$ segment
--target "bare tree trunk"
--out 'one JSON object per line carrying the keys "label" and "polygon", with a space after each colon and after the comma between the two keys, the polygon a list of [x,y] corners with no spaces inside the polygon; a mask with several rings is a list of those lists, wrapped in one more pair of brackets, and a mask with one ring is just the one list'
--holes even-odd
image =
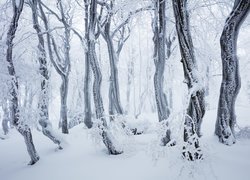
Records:
{"label": "bare tree trunk", "polygon": [[[154,34],[153,40],[154,42],[154,56],[155,68],[156,68],[154,76],[154,80],[155,96],[158,112],[158,117],[160,122],[165,120],[166,121],[166,125],[168,128],[168,122],[167,120],[169,116],[170,112],[167,101],[167,97],[165,93],[163,91],[163,86],[164,70],[166,58],[166,49],[165,45],[166,33],[166,25],[165,4],[165,0],[157,0],[155,3],[155,15],[153,28]],[[166,135],[162,138],[162,145],[166,145],[171,139],[171,132],[169,129],[166,131]]]}
{"label": "bare tree trunk", "polygon": [[227,145],[231,145],[235,143],[235,135],[234,128],[236,123],[235,108],[235,102],[241,85],[239,71],[239,67],[237,55],[237,39],[240,27],[242,23],[243,23],[249,12],[250,0],[235,0],[234,6],[230,14],[227,19],[220,39],[221,51],[222,64],[223,68],[222,81],[220,91],[219,103],[218,108],[217,119],[215,129],[215,134],[219,137],[219,141]]}
{"label": "bare tree trunk", "polygon": [[36,0],[32,0],[30,4],[32,11],[33,22],[33,26],[37,33],[39,43],[38,44],[39,55],[38,59],[40,64],[40,68],[39,68],[41,76],[42,76],[41,85],[41,90],[39,102],[40,114],[39,124],[42,126],[42,130],[43,134],[53,141],[54,143],[59,145],[59,148],[61,148],[60,143],[61,143],[59,139],[55,137],[54,132],[53,132],[51,123],[49,120],[48,106],[49,102],[48,91],[48,85],[49,77],[47,65],[46,55],[45,48],[44,39],[41,33],[41,28],[38,21],[38,9],[37,11],[38,5],[38,1]]}
{"label": "bare tree trunk", "polygon": [[194,160],[202,158],[202,153],[199,146],[200,127],[205,112],[204,89],[199,82],[200,80],[198,76],[197,71],[198,70],[195,58],[193,45],[190,31],[189,22],[189,17],[187,9],[187,0],[173,0],[172,3],[175,17],[177,34],[178,35],[179,45],[182,61],[184,71],[185,81],[187,84],[189,91],[190,98],[189,101],[185,116],[184,129],[184,142],[186,143],[183,148],[183,156],[189,160]]}
{"label": "bare tree trunk", "polygon": [[116,112],[119,114],[123,114],[123,110],[120,102],[120,98],[119,87],[118,76],[117,63],[118,61],[116,56],[116,52],[115,52],[113,43],[112,39],[110,35],[110,26],[111,20],[110,20],[106,23],[104,31],[105,33],[105,38],[107,45],[109,54],[110,66],[111,71],[110,80],[110,90],[109,99],[111,104],[110,106],[111,114],[114,114],[113,110],[115,107]]}
{"label": "bare tree trunk", "polygon": [[14,125],[17,129],[23,136],[26,144],[27,150],[31,159],[30,163],[29,164],[31,165],[36,163],[39,159],[39,157],[34,146],[31,132],[30,128],[22,122],[20,122],[19,114],[18,95],[18,86],[19,88],[18,80],[16,76],[15,68],[13,62],[12,54],[13,48],[13,41],[18,25],[19,18],[21,14],[23,8],[24,2],[24,0],[18,0],[20,1],[12,0],[13,10],[13,14],[14,12],[12,19],[7,35],[7,43],[6,41],[7,47],[7,53],[6,60],[8,64],[8,72],[12,79],[12,87],[10,91],[12,98],[11,100],[12,106],[11,106],[13,118],[13,123]]}
{"label": "bare tree trunk", "polygon": [[[91,80],[90,71],[90,63],[89,54],[89,50],[85,51],[85,69],[84,86],[84,111],[85,113],[84,122],[87,127],[90,128],[94,125],[93,124],[91,117],[91,109],[90,92],[90,84]],[[85,38],[88,43],[89,40],[89,33],[88,28],[89,24],[88,19],[89,13],[89,7],[88,0],[84,0],[85,11],[85,15],[84,19],[85,23]]]}
{"label": "bare tree trunk", "polygon": [[89,56],[94,77],[93,91],[95,108],[96,112],[96,118],[101,120],[102,122],[102,126],[104,127],[100,127],[102,131],[102,135],[103,141],[108,150],[110,154],[114,154],[114,155],[122,153],[122,151],[116,149],[113,142],[114,138],[109,131],[108,128],[106,120],[103,115],[104,115],[104,112],[103,103],[100,90],[101,86],[102,76],[99,65],[97,60],[95,46],[95,33],[96,17],[97,1],[95,0],[91,0],[90,4],[89,19],[89,39],[88,46]]}
{"label": "bare tree trunk", "polygon": [[62,81],[61,88],[60,86],[61,102],[61,107],[60,114],[62,125],[62,133],[67,134],[69,133],[68,128],[67,111],[67,104],[68,88],[68,75],[61,75]]}
{"label": "bare tree trunk", "polygon": [[[122,113],[123,115],[123,111],[120,100],[119,86],[118,77],[118,68],[117,70],[118,57],[114,48],[113,40],[112,39],[110,30],[111,22],[112,12],[108,12],[109,14],[106,22],[104,28],[104,33],[102,33],[105,40],[107,44],[109,57],[110,67],[111,76],[110,74],[109,96],[109,113],[111,116],[111,121],[113,118],[112,116],[116,113],[121,115]],[[111,1],[110,5],[110,9],[112,9],[113,5]]]}
{"label": "bare tree trunk", "polygon": [[64,26],[64,67],[62,68],[63,72],[64,73],[60,73],[62,79],[61,90],[60,88],[61,96],[61,111],[60,116],[61,114],[62,129],[62,133],[67,134],[69,133],[68,129],[67,106],[68,85],[69,78],[68,78],[71,66],[70,63],[70,53],[69,55],[70,47],[70,28],[68,23],[69,19],[67,12],[65,12],[63,8],[62,1],[60,0],[58,0],[59,8],[61,15],[61,20]]}

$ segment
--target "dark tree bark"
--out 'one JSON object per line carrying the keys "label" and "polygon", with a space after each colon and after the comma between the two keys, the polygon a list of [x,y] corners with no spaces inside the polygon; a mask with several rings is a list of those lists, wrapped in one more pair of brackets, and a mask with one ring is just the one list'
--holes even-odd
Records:
{"label": "dark tree bark", "polygon": [[185,81],[187,84],[189,91],[190,98],[186,112],[184,126],[184,142],[186,143],[183,148],[183,156],[189,160],[193,160],[200,159],[202,155],[199,145],[199,140],[198,136],[200,136],[200,128],[203,116],[204,116],[205,112],[204,89],[200,83],[200,80],[197,73],[198,67],[197,69],[197,64],[195,58],[193,45],[190,30],[189,21],[189,17],[187,9],[187,0],[173,0],[172,2],[176,24],[176,28],[178,37],[179,45],[182,61],[184,71]]}
{"label": "dark tree bark", "polygon": [[219,137],[219,141],[227,145],[231,145],[235,143],[235,135],[234,128],[236,123],[235,108],[235,101],[241,85],[239,71],[239,65],[237,55],[237,39],[240,27],[242,23],[243,23],[249,12],[250,0],[235,0],[234,6],[230,14],[227,19],[220,39],[221,51],[222,64],[223,68],[222,77],[222,81],[220,91],[219,103],[218,108],[217,119],[215,129],[215,134]]}
{"label": "dark tree bark", "polygon": [[60,89],[61,99],[61,103],[60,116],[62,124],[62,133],[67,134],[69,133],[68,128],[68,115],[67,110],[68,112],[67,104],[68,88],[68,83],[69,81],[68,74],[64,75],[61,75],[62,83]]}
{"label": "dark tree bark", "polygon": [[27,148],[27,150],[31,159],[30,163],[28,164],[32,165],[36,163],[39,159],[39,157],[37,153],[34,145],[30,128],[24,122],[20,122],[19,113],[18,94],[18,90],[19,86],[17,77],[16,76],[15,68],[13,62],[12,53],[13,55],[13,41],[18,26],[18,22],[22,11],[23,10],[24,0],[18,0],[20,1],[12,0],[13,10],[13,15],[9,29],[7,35],[7,43],[6,41],[7,47],[7,51],[6,60],[8,64],[8,72],[12,79],[12,87],[10,91],[12,97],[11,102],[11,108],[13,119],[13,124],[19,132],[23,135]]}
{"label": "dark tree bark", "polygon": [[111,136],[113,135],[109,132],[106,120],[103,115],[104,115],[104,112],[103,103],[100,90],[101,86],[102,76],[99,65],[97,59],[95,47],[95,31],[97,16],[97,1],[95,0],[91,0],[90,4],[89,19],[89,29],[88,27],[89,34],[88,41],[88,49],[90,61],[92,69],[94,76],[93,92],[96,115],[96,118],[101,120],[102,124],[103,127],[99,127],[101,130],[103,141],[108,150],[110,154],[114,154],[114,155],[123,153],[121,152],[123,151],[116,149],[116,148],[113,142],[115,138]]}
{"label": "dark tree bark", "polygon": [[[87,127],[90,128],[94,125],[93,124],[91,117],[91,109],[90,92],[90,85],[91,79],[90,72],[91,74],[90,67],[90,63],[89,54],[88,50],[86,51],[85,52],[85,69],[84,86],[84,111],[85,113],[84,122]],[[85,36],[86,42],[89,42],[89,33],[88,28],[89,24],[88,20],[89,14],[89,5],[88,0],[84,0],[85,14],[84,20],[85,24]]]}
{"label": "dark tree bark", "polygon": [[[167,120],[169,116],[170,112],[168,105],[167,98],[166,94],[163,91],[163,85],[164,73],[166,57],[166,48],[165,44],[166,34],[166,15],[165,11],[166,5],[165,0],[157,0],[155,3],[155,14],[153,27],[154,35],[153,39],[154,43],[154,59],[155,67],[154,82],[155,96],[158,112],[158,118],[160,122],[162,121],[166,121],[166,125],[168,128],[168,122]],[[162,145],[166,145],[171,139],[170,134],[171,136],[171,132],[169,129],[166,131],[166,135],[161,139],[162,143]]]}

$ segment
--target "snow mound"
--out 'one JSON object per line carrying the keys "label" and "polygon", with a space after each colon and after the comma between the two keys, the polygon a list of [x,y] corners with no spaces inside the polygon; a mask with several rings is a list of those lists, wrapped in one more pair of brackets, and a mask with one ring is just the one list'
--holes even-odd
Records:
{"label": "snow mound", "polygon": [[236,133],[236,137],[239,139],[250,139],[250,126],[246,126],[248,127],[245,127],[241,129],[240,130],[240,131]]}

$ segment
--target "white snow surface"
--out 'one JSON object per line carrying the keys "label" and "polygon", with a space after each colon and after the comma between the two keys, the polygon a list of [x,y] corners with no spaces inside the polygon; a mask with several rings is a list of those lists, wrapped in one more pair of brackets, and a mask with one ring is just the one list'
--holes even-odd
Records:
{"label": "white snow surface", "polygon": [[[218,142],[218,139],[213,135],[216,116],[216,110],[211,110],[206,113],[202,127],[203,136],[201,139],[201,144],[204,155],[204,160],[197,162],[188,162],[183,160],[180,154],[181,150],[181,146],[169,147],[164,147],[158,146],[157,131],[147,131],[144,135],[131,136],[121,144],[125,146],[123,155],[108,155],[103,143],[97,144],[93,139],[93,132],[84,128],[82,124],[72,129],[69,135],[63,136],[66,142],[63,150],[57,150],[55,145],[40,132],[33,129],[34,142],[37,150],[40,156],[40,161],[32,166],[28,166],[29,158],[22,136],[14,129],[10,132],[7,139],[3,140],[0,139],[0,179],[4,180],[98,180],[190,180],[196,179],[198,180],[250,180],[250,139],[237,139],[237,143],[232,146],[226,146]],[[248,114],[249,110],[246,108],[236,108],[237,120],[240,127],[249,126],[250,122]],[[155,115],[146,115],[147,119],[151,119],[151,125],[158,120]]]}

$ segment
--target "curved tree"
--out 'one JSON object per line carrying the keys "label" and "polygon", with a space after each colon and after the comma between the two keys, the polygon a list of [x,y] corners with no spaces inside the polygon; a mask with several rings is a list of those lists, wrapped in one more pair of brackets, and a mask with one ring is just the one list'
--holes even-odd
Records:
{"label": "curved tree", "polygon": [[114,142],[114,138],[110,132],[105,118],[104,115],[104,111],[103,102],[100,89],[101,87],[102,76],[100,68],[97,59],[95,47],[95,32],[97,20],[97,1],[95,0],[91,0],[90,4],[89,19],[89,24],[88,31],[89,33],[87,45],[88,45],[88,50],[90,61],[91,66],[94,76],[93,92],[96,115],[96,118],[101,120],[101,125],[99,128],[101,129],[101,133],[103,140],[104,143],[108,150],[110,154],[114,154],[114,155],[122,153],[122,151],[117,149],[115,146]]}
{"label": "curved tree", "polygon": [[110,4],[110,8],[108,13],[106,22],[104,26],[104,31],[103,36],[107,44],[108,51],[110,64],[110,76],[109,95],[109,113],[111,116],[115,114],[115,110],[117,114],[123,114],[123,111],[120,100],[119,86],[118,79],[118,71],[117,67],[118,59],[116,52],[114,48],[113,40],[110,32],[111,24],[111,20],[112,14],[113,8],[112,10],[113,4],[111,0]]}
{"label": "curved tree", "polygon": [[39,157],[37,153],[34,145],[33,142],[31,131],[27,124],[24,123],[26,122],[21,122],[20,119],[19,109],[18,94],[19,85],[13,61],[13,42],[18,25],[18,22],[23,9],[24,1],[25,0],[12,0],[13,10],[13,14],[11,22],[8,30],[7,37],[7,49],[6,60],[8,64],[8,71],[12,81],[12,86],[10,92],[11,96],[11,108],[13,119],[13,125],[15,126],[19,133],[23,135],[27,148],[31,160],[29,164],[31,165],[36,163],[39,159]]}
{"label": "curved tree", "polygon": [[61,145],[59,138],[57,138],[52,130],[52,126],[50,120],[49,122],[49,118],[48,105],[49,105],[48,88],[49,74],[47,66],[47,61],[45,49],[45,43],[41,28],[38,19],[38,1],[36,0],[30,0],[30,6],[32,10],[33,27],[36,31],[38,39],[38,46],[39,56],[38,58],[40,66],[39,70],[41,77],[41,91],[40,95],[39,104],[40,115],[39,124],[41,125],[43,134],[53,141],[54,143],[59,145],[59,148],[61,148],[60,143]]}
{"label": "curved tree", "polygon": [[227,145],[231,145],[235,143],[235,138],[234,127],[236,123],[235,108],[235,103],[237,95],[240,89],[241,84],[240,82],[239,67],[237,55],[237,39],[239,31],[241,25],[244,21],[249,12],[250,4],[250,0],[235,0],[233,8],[225,23],[223,31],[220,39],[221,53],[222,64],[223,68],[222,77],[222,81],[220,91],[219,103],[218,107],[217,118],[215,129],[215,134],[219,137],[219,141]]}
{"label": "curved tree", "polygon": [[176,29],[178,37],[179,45],[181,56],[181,61],[183,65],[185,81],[187,84],[189,92],[189,100],[188,105],[185,116],[184,129],[184,140],[185,144],[183,148],[183,153],[184,157],[190,160],[200,159],[202,155],[199,146],[199,141],[198,136],[200,136],[200,128],[203,117],[205,113],[204,88],[199,84],[201,83],[197,73],[198,69],[197,67],[197,63],[195,58],[194,51],[190,29],[189,22],[189,16],[187,8],[187,0],[174,0],[172,1],[176,25]]}

